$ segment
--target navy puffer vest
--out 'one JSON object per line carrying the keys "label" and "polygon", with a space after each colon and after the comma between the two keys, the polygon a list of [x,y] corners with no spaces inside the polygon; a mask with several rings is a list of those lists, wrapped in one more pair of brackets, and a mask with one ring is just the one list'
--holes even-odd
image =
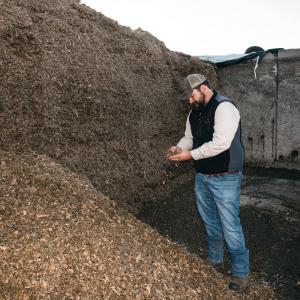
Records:
{"label": "navy puffer vest", "polygon": [[[243,169],[244,159],[244,148],[241,139],[241,123],[239,125],[232,142],[230,148],[213,157],[198,160],[194,160],[194,165],[197,173],[212,174],[224,173],[230,171],[237,171]],[[191,129],[193,137],[193,149],[195,149],[207,142],[212,141],[214,130],[214,124],[215,112],[219,104],[225,101],[232,102],[227,98],[218,94],[215,92],[212,98],[209,102],[208,105],[198,111],[196,110],[192,110],[189,119],[191,125]]]}

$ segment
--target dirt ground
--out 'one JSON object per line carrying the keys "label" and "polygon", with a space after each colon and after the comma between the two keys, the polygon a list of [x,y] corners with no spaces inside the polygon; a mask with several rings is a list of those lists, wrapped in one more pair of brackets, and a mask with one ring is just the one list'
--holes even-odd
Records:
{"label": "dirt ground", "polygon": [[[251,286],[264,282],[268,282],[275,288],[276,299],[299,299],[300,295],[300,230],[299,223],[300,217],[299,196],[300,190],[299,175],[296,171],[295,175],[290,171],[268,171],[257,168],[247,168],[245,172],[242,185],[241,201],[243,205],[241,209],[241,219],[247,244],[250,251],[251,275]],[[146,205],[140,213],[139,218],[154,227],[163,235],[185,246],[191,252],[204,259],[206,255],[206,239],[203,225],[197,211],[194,198],[192,174],[190,182],[174,191],[170,197],[154,203],[150,206]],[[228,274],[230,271],[230,260],[228,255],[225,263]]]}

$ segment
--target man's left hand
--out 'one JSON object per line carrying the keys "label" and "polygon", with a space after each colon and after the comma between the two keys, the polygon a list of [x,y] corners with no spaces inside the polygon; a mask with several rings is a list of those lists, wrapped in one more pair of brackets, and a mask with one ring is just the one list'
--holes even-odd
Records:
{"label": "man's left hand", "polygon": [[184,150],[180,153],[175,155],[170,156],[169,159],[169,160],[174,161],[182,161],[191,160],[192,158],[191,152],[186,150]]}

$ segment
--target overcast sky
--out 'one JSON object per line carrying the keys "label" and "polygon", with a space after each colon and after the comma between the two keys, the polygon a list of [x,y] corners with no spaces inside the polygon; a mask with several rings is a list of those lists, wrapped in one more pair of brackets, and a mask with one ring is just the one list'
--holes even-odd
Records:
{"label": "overcast sky", "polygon": [[140,28],[151,33],[165,44],[170,50],[177,51],[192,55],[223,55],[235,53],[241,54],[250,46],[260,46],[265,49],[278,48],[292,49],[300,48],[300,0],[180,0],[81,0],[81,2],[89,6],[124,25],[133,29]]}

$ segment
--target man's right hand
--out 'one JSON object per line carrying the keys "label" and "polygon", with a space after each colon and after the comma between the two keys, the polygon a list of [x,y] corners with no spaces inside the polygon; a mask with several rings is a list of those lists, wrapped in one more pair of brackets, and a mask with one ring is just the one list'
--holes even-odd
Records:
{"label": "man's right hand", "polygon": [[180,154],[183,150],[183,149],[177,146],[174,146],[170,147],[167,151],[167,159],[170,160],[170,156],[171,157],[175,155]]}

